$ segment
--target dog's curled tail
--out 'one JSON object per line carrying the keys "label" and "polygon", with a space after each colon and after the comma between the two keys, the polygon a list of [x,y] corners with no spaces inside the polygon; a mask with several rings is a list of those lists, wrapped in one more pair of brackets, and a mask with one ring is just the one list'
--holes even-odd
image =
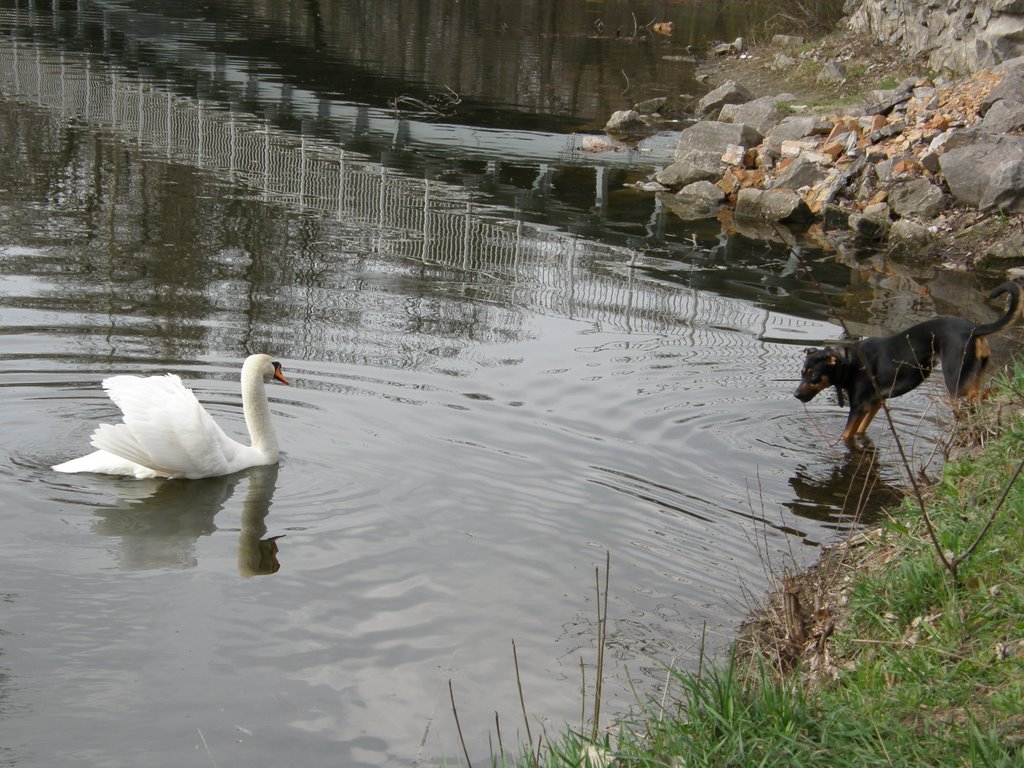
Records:
{"label": "dog's curled tail", "polygon": [[1020,313],[1022,302],[1022,287],[1016,281],[1008,281],[996,287],[988,296],[986,300],[992,300],[1005,293],[1010,294],[1010,301],[1005,314],[997,320],[990,323],[977,326],[974,330],[974,336],[985,336],[999,332],[1009,327],[1017,320]]}

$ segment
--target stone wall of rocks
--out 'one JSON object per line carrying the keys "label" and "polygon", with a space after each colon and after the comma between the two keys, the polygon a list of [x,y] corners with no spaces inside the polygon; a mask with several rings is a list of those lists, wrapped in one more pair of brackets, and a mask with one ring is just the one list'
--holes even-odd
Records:
{"label": "stone wall of rocks", "polygon": [[[681,131],[672,163],[655,174],[666,207],[685,220],[717,218],[729,229],[755,239],[796,241],[789,229],[811,226],[828,233],[831,242],[919,255],[943,251],[943,237],[960,237],[998,215],[1017,223],[1024,214],[1024,99],[1024,56],[939,87],[925,77],[910,77],[891,90],[871,92],[871,103],[846,116],[803,114],[791,107],[792,94],[752,98],[753,92],[731,80],[702,97],[696,111],[705,118]],[[997,249],[988,248],[975,263],[978,268],[996,272],[1024,263],[1024,229],[1015,223]]]}
{"label": "stone wall of rocks", "polygon": [[938,73],[966,74],[992,67],[1002,62],[1024,55],[1024,0],[847,0],[844,10],[851,30],[874,36],[905,49],[911,56],[927,55],[929,68]]}

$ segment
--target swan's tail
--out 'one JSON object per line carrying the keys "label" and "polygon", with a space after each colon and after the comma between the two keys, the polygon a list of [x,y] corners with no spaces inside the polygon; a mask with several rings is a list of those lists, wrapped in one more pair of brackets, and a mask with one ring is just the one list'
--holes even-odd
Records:
{"label": "swan's tail", "polygon": [[63,473],[94,473],[133,477],[140,479],[158,478],[166,476],[147,467],[127,460],[103,450],[98,450],[86,455],[52,466],[52,470]]}
{"label": "swan's tail", "polygon": [[153,466],[152,458],[139,442],[127,425],[122,423],[116,425],[102,424],[96,429],[91,438],[92,445],[98,449],[149,469],[158,475],[169,476],[174,474],[165,468]]}

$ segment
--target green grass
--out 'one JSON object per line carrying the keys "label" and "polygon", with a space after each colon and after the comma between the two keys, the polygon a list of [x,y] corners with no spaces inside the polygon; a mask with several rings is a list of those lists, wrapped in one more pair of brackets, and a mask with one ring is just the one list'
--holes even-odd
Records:
{"label": "green grass", "polygon": [[[940,482],[928,494],[927,512],[948,560],[953,561],[973,547],[953,573],[939,559],[916,504],[908,501],[894,511],[873,546],[897,552],[897,557],[867,559],[878,564],[856,578],[849,590],[847,608],[829,645],[839,679],[811,687],[799,673],[782,679],[765,664],[752,674],[739,674],[735,664],[706,667],[700,675],[675,674],[678,695],[671,709],[650,708],[639,718],[619,722],[584,759],[587,740],[571,730],[542,750],[509,765],[678,768],[696,766],[828,766],[1024,766],[1024,477],[1010,483],[1024,458],[1024,368],[1018,367],[999,382],[999,396],[983,410],[1001,423],[998,435],[970,455],[947,464]],[[1010,488],[998,511],[992,514],[1006,488]]]}
{"label": "green grass", "polygon": [[853,80],[863,76],[868,70],[867,64],[851,64],[847,69],[847,80]]}

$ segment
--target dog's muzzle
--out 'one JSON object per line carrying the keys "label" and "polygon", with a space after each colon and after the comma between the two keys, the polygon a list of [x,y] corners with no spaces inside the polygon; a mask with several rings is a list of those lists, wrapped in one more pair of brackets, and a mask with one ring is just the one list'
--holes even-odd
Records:
{"label": "dog's muzzle", "polygon": [[814,398],[817,394],[828,386],[828,384],[822,384],[818,385],[806,383],[801,383],[794,392],[794,396],[802,402],[808,402]]}

